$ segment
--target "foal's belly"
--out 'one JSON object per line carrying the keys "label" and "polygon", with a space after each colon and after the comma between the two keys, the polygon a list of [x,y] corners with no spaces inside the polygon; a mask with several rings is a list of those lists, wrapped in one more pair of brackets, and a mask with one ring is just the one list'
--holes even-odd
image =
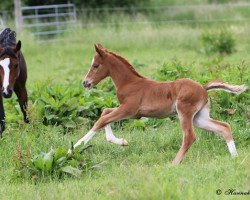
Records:
{"label": "foal's belly", "polygon": [[140,106],[140,107],[137,114],[136,113],[136,117],[148,117],[159,118],[163,118],[168,116],[176,112],[175,104],[173,103],[169,104],[159,105],[144,105]]}

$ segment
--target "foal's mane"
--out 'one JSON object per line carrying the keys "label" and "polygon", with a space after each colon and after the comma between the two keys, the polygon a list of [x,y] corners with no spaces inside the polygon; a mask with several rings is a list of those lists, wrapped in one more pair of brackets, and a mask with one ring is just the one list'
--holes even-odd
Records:
{"label": "foal's mane", "polygon": [[112,55],[118,59],[130,69],[133,73],[139,77],[144,78],[143,76],[138,73],[135,69],[128,61],[128,60],[121,56],[116,54],[117,53],[111,52],[105,49],[105,51]]}
{"label": "foal's mane", "polygon": [[15,53],[12,48],[13,47],[16,45],[16,32],[11,30],[10,28],[7,28],[3,30],[0,34],[0,47],[4,49],[1,53],[0,56],[1,58],[4,55],[8,55],[15,58],[17,57]]}
{"label": "foal's mane", "polygon": [[7,28],[3,30],[0,34],[0,47],[4,48],[7,47],[12,47],[16,45],[16,35],[15,31],[13,31],[9,28]]}

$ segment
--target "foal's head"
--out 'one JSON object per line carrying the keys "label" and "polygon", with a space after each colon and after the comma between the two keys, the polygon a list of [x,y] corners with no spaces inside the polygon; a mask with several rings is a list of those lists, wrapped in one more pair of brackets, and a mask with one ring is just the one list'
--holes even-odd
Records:
{"label": "foal's head", "polygon": [[105,66],[104,65],[104,60],[107,55],[107,53],[103,47],[99,44],[97,45],[95,45],[96,54],[93,59],[92,62],[91,67],[89,70],[89,71],[84,79],[83,84],[85,88],[91,88],[96,85],[102,80],[108,76],[109,76],[109,71],[107,67]]}
{"label": "foal's head", "polygon": [[0,86],[1,92],[5,98],[10,98],[12,95],[15,82],[18,77],[20,72],[19,63],[19,57],[18,55],[21,48],[21,43],[19,40],[15,47],[11,48],[12,47],[7,47],[1,48],[0,46]]}

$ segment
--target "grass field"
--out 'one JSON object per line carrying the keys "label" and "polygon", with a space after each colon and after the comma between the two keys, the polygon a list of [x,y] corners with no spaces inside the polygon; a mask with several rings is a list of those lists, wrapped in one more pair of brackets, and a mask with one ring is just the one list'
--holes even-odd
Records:
{"label": "grass field", "polygon": [[[226,144],[222,138],[212,133],[196,129],[197,139],[180,165],[176,167],[171,166],[171,162],[180,147],[182,136],[178,119],[166,119],[164,123],[156,127],[148,125],[143,129],[133,127],[133,121],[123,128],[115,127],[115,135],[128,139],[129,146],[124,148],[108,143],[105,139],[103,131],[96,135],[89,143],[94,145],[91,155],[94,162],[106,162],[100,169],[88,170],[81,178],[67,177],[61,180],[50,178],[42,179],[38,181],[23,177],[17,177],[14,160],[18,148],[25,152],[30,151],[33,156],[41,151],[48,152],[51,147],[70,146],[70,141],[75,141],[84,135],[89,129],[89,125],[80,126],[65,134],[59,126],[44,126],[36,108],[34,101],[30,101],[30,113],[31,123],[27,125],[22,122],[21,113],[12,121],[13,115],[9,110],[17,102],[5,100],[7,128],[0,142],[1,153],[0,158],[0,199],[123,199],[238,199],[246,199],[250,196],[225,195],[225,191],[231,188],[237,191],[249,192],[250,178],[250,159],[249,91],[238,97],[221,92],[211,93],[213,108],[212,116],[220,120],[224,120],[231,124],[233,134],[239,154],[237,158],[231,159]],[[201,26],[186,26],[175,24],[168,25],[130,24],[122,26],[96,27],[79,28],[71,34],[63,36],[60,42],[45,44],[38,43],[30,34],[19,35],[28,66],[28,91],[36,91],[36,81],[43,82],[49,80],[52,87],[56,84],[81,88],[81,82],[89,67],[94,53],[93,43],[101,43],[105,47],[127,58],[135,65],[136,70],[148,77],[157,77],[157,70],[165,63],[173,63],[173,60],[178,60],[191,71],[187,76],[203,83],[209,78],[220,79],[235,84],[250,84],[250,51],[249,24],[245,23],[241,24]],[[199,51],[202,47],[201,36],[204,32],[226,28],[232,33],[235,39],[236,51],[230,55],[221,56],[217,54],[207,55]],[[222,105],[218,103],[220,97],[231,99],[233,103]],[[232,115],[224,113],[223,109],[239,109],[238,104],[243,106]],[[221,195],[215,194],[218,189],[223,190]],[[243,73],[239,73],[242,66],[246,66]],[[87,92],[82,88],[82,93]]]}

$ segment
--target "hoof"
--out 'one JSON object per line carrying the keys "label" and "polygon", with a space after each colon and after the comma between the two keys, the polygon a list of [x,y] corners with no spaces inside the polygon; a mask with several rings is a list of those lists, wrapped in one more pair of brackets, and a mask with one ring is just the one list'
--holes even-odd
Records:
{"label": "hoof", "polygon": [[173,160],[171,163],[172,166],[175,167],[179,165],[179,162]]}
{"label": "hoof", "polygon": [[238,157],[238,153],[237,152],[233,154],[231,154],[232,159],[233,158],[237,158]]}
{"label": "hoof", "polygon": [[121,146],[128,146],[128,142],[124,139],[122,139],[122,143]]}

